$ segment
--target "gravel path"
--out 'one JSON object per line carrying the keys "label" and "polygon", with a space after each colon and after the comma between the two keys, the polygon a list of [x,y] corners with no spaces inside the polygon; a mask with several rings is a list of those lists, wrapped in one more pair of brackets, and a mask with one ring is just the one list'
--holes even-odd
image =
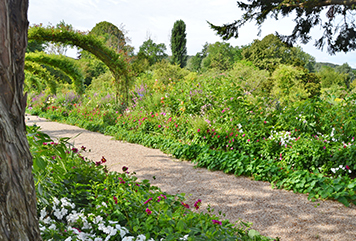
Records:
{"label": "gravel path", "polygon": [[254,181],[246,177],[237,177],[218,171],[213,172],[203,168],[195,168],[192,163],[175,159],[155,149],[151,149],[135,144],[126,143],[121,141],[112,140],[112,137],[89,131],[73,126],[48,121],[42,118],[27,115],[26,120],[28,125],[35,124],[41,126],[41,130],[54,138],[63,137],[73,137],[81,133],[77,137],[71,140],[77,147],[85,146],[92,151],[85,155],[92,160],[98,161],[105,156],[109,170],[116,171],[121,171],[122,166],[128,166],[130,172],[135,171],[139,180],[148,179],[152,185],[158,186],[164,191],[171,194],[182,193],[187,193],[187,202],[191,207],[197,199],[202,199],[202,209],[206,208],[208,204],[215,209],[214,213],[222,212],[226,214],[226,218],[233,222],[240,219],[253,223],[253,228],[257,230],[262,234],[273,237],[279,236],[282,240],[319,240],[356,241],[356,206],[346,207],[335,201],[326,201],[312,202],[307,200],[307,195],[294,193],[286,190],[272,189],[268,182]]}

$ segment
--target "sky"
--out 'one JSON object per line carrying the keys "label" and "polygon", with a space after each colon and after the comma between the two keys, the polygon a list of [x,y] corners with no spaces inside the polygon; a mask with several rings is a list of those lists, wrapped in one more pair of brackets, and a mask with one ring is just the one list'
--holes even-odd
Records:
{"label": "sky", "polygon": [[[123,26],[127,32],[126,34],[131,40],[131,44],[137,53],[142,43],[150,37],[156,43],[164,43],[167,48],[167,52],[170,56],[170,35],[175,21],[182,20],[186,23],[187,43],[187,49],[188,55],[194,55],[202,50],[203,46],[206,42],[211,43],[222,40],[209,26],[207,22],[208,21],[216,25],[220,25],[232,22],[240,17],[242,13],[238,8],[235,0],[121,0],[29,0],[28,18],[31,26],[33,24],[55,25],[63,20],[68,24],[71,24],[75,29],[83,31],[89,31],[98,23],[102,21],[107,21],[117,26]],[[262,31],[260,37],[258,34],[259,28],[253,23],[249,23],[240,29],[238,39],[232,39],[227,42],[234,46],[240,46],[249,44],[255,39],[261,39],[265,36],[272,33],[278,32],[286,35],[290,34],[293,28],[293,24],[292,17],[277,20],[268,20],[262,26]],[[320,37],[322,33],[320,29],[315,29],[310,34],[315,38],[306,45],[300,45],[304,51],[315,57],[317,62],[326,62],[338,64],[348,63],[352,68],[356,68],[356,52],[340,53],[331,56],[324,50],[319,50],[314,47],[314,39]],[[75,50],[71,50],[67,53],[74,58],[76,51]]]}

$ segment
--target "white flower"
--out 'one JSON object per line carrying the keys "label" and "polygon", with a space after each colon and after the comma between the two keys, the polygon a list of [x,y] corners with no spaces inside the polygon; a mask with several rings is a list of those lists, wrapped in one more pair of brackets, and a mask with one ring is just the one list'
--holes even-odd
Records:
{"label": "white flower", "polygon": [[56,229],[56,225],[55,224],[51,224],[48,228],[49,229],[55,230]]}
{"label": "white flower", "polygon": [[133,241],[134,239],[134,237],[133,236],[129,236],[124,238],[123,237],[122,241]]}
{"label": "white flower", "polygon": [[102,202],[102,205],[105,207],[107,207],[107,204],[104,202]]}
{"label": "white flower", "polygon": [[65,239],[65,241],[72,241],[72,237],[67,237],[69,238]]}
{"label": "white flower", "polygon": [[140,234],[139,236],[138,234],[136,241],[145,241],[146,240],[146,236],[142,234]]}
{"label": "white flower", "polygon": [[54,197],[53,201],[55,205],[58,205],[59,204],[59,200],[55,197]]}
{"label": "white flower", "polygon": [[64,208],[60,209],[62,210],[58,209],[55,209],[54,215],[59,219],[61,220],[65,214],[66,215],[68,212],[68,210]]}
{"label": "white flower", "polygon": [[179,239],[181,240],[187,240],[188,238],[188,234],[183,237]]}
{"label": "white flower", "polygon": [[103,222],[103,218],[101,216],[97,216],[93,222],[95,223],[93,224],[98,224],[99,222]]}
{"label": "white flower", "polygon": [[50,223],[51,219],[49,216],[43,220],[43,223],[48,224]]}
{"label": "white flower", "polygon": [[46,210],[44,207],[40,212],[40,220],[43,220],[47,214]]}
{"label": "white flower", "polygon": [[123,238],[128,232],[128,230],[124,227],[119,226],[121,225],[117,225],[114,227],[120,231],[120,236]]}

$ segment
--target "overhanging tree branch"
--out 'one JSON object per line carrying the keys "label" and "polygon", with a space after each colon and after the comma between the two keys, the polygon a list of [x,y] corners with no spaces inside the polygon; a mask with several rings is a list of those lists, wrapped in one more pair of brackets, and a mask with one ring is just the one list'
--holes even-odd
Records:
{"label": "overhanging tree branch", "polygon": [[[309,42],[312,38],[309,34],[312,28],[319,25],[324,31],[321,37],[316,40],[315,45],[318,49],[322,49],[326,44],[329,54],[334,54],[337,52],[348,52],[356,49],[356,36],[355,31],[356,27],[354,17],[356,9],[356,0],[294,0],[273,0],[269,1],[261,0],[248,0],[248,3],[240,1],[237,2],[238,7],[244,12],[240,19],[236,20],[232,23],[226,24],[219,26],[213,24],[209,22],[210,27],[214,30],[225,40],[232,38],[237,38],[239,34],[238,30],[247,22],[254,21],[260,29],[266,19],[271,18],[278,20],[280,16],[285,17],[295,11],[296,16],[294,19],[295,25],[292,34],[286,36],[275,33],[284,42],[291,46],[299,40],[304,44]],[[323,20],[321,14],[323,10],[327,10],[326,14],[327,20]],[[338,17],[343,17],[345,21],[336,21]]]}

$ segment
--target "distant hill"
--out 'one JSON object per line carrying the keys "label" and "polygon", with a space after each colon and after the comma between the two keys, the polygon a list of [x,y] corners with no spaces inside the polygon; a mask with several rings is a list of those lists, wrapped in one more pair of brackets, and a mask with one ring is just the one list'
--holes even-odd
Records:
{"label": "distant hill", "polygon": [[[340,66],[342,65],[332,64],[334,63],[320,62],[316,62],[315,66],[315,70],[317,71],[321,69],[322,66],[326,66],[330,67],[335,68],[339,66]],[[353,71],[356,71],[356,68],[352,68]]]}

